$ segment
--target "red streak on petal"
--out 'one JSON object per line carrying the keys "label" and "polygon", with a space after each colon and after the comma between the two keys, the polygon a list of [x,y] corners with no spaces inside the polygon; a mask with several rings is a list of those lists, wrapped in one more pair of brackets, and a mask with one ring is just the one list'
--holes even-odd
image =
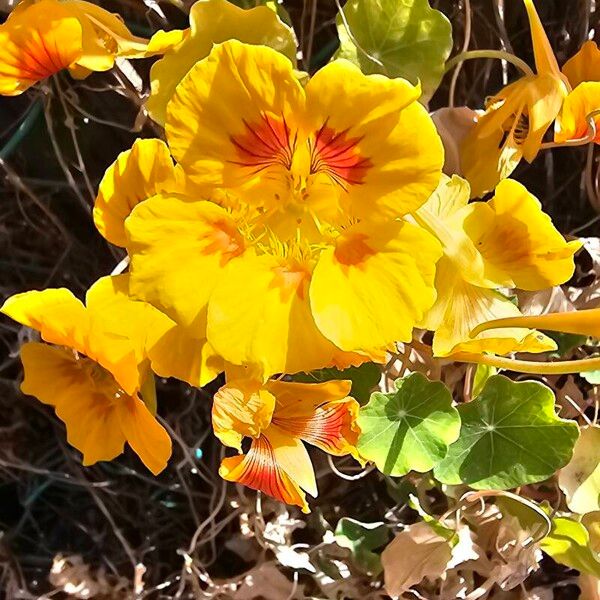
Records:
{"label": "red streak on petal", "polygon": [[347,454],[349,446],[356,445],[358,434],[354,427],[355,416],[348,404],[344,402],[336,403],[328,402],[316,408],[314,415],[305,417],[291,417],[279,418],[275,415],[272,422],[293,436],[333,454]]}
{"label": "red streak on petal", "polygon": [[353,185],[361,185],[369,169],[373,166],[371,160],[362,156],[357,147],[362,138],[348,136],[348,129],[339,133],[325,124],[317,132],[312,146],[311,173],[323,172],[329,175],[334,182],[346,189],[348,184]]}
{"label": "red streak on petal", "polygon": [[261,436],[252,442],[250,450],[240,465],[235,477],[236,481],[253,489],[261,491],[285,503],[300,505],[304,505],[304,499],[300,493],[298,487],[291,479],[278,465],[271,445],[265,436]]}
{"label": "red streak on petal", "polygon": [[246,130],[244,134],[230,137],[232,142],[236,149],[239,161],[231,161],[241,166],[254,167],[257,172],[274,165],[281,165],[289,170],[291,167],[293,154],[296,142],[296,133],[293,137],[284,117],[276,117],[272,115],[263,114],[261,121],[251,124],[243,120]]}

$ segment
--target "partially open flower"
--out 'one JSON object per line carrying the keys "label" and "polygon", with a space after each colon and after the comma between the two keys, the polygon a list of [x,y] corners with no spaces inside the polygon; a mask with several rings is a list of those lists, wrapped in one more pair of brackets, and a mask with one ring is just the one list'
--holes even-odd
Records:
{"label": "partially open flower", "polygon": [[561,72],[532,0],[524,0],[529,19],[536,63],[536,73],[522,78],[504,88],[488,100],[485,112],[464,140],[461,150],[461,160],[462,172],[471,185],[472,195],[477,197],[494,188],[498,182],[510,175],[522,158],[531,163],[539,152],[545,134],[558,115],[570,88],[567,79]]}
{"label": "partially open flower", "polygon": [[113,67],[116,57],[139,58],[161,53],[182,39],[183,32],[159,32],[150,40],[133,36],[119,17],[86,0],[23,0],[11,13],[5,23],[0,26],[0,95],[18,95],[33,85],[65,69],[69,69],[74,77],[82,78],[94,71],[105,71]]}
{"label": "partially open flower", "polygon": [[158,311],[142,303],[129,301],[126,312],[111,313],[110,309],[124,301],[114,297],[117,293],[111,277],[100,279],[88,292],[86,307],[65,288],[28,292],[13,296],[6,301],[1,310],[16,321],[38,330],[44,343],[27,343],[20,349],[25,375],[21,388],[23,392],[36,396],[39,400],[54,407],[59,418],[66,423],[68,441],[82,452],[85,465],[114,458],[123,452],[126,441],[155,475],[163,470],[171,453],[170,437],[152,414],[155,410],[154,384],[146,349],[149,332],[165,331],[171,324]]}
{"label": "partially open flower", "polygon": [[540,204],[521,184],[508,178],[499,184],[493,198],[488,202],[469,203],[469,187],[467,182],[457,177],[445,180],[429,201],[415,213],[416,220],[440,239],[445,254],[438,264],[436,279],[437,301],[424,319],[423,326],[434,331],[433,350],[436,356],[446,356],[461,352],[487,352],[501,354],[516,352],[542,352],[554,349],[554,342],[538,332],[523,327],[503,330],[491,329],[471,339],[470,332],[479,323],[497,318],[519,316],[521,311],[497,288],[541,289],[562,283],[570,278],[574,270],[573,255],[580,246],[579,242],[566,242],[542,211]]}
{"label": "partially open flower", "polygon": [[355,447],[360,430],[356,422],[359,405],[349,394],[351,381],[333,381],[317,384],[296,383],[271,380],[263,385],[255,381],[238,381],[232,380],[215,394],[213,409],[213,426],[215,434],[224,444],[242,451],[242,439],[248,437],[253,440],[247,453],[223,459],[219,472],[224,479],[237,482],[265,493],[283,502],[300,506],[304,512],[309,512],[304,490],[314,497],[318,496],[315,477],[311,461],[303,442],[311,444],[335,456],[356,454]]}

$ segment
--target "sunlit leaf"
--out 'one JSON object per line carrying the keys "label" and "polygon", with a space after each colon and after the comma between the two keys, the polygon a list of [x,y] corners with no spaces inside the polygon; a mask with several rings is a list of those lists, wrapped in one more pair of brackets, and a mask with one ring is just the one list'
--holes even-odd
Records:
{"label": "sunlit leaf", "polygon": [[507,489],[547,479],[570,460],[575,442],[578,436],[578,428],[575,422],[562,419],[557,416],[554,409],[555,400],[552,391],[542,384],[534,381],[514,382],[503,376],[495,375],[488,380],[478,399],[458,406],[462,424],[459,439],[450,446],[447,456],[435,469],[435,477],[441,482],[454,485],[464,483],[476,489]]}
{"label": "sunlit leaf", "polygon": [[552,531],[540,544],[541,549],[557,562],[587,574],[600,578],[600,563],[589,546],[590,542],[589,535],[583,524],[571,518],[561,516],[552,519]]}
{"label": "sunlit leaf", "polygon": [[452,27],[447,18],[439,11],[431,8],[427,0],[348,0],[343,9],[343,15],[337,15],[337,26],[341,46],[336,56],[347,59],[356,64],[367,74],[379,73],[391,77],[403,77],[415,84],[420,80],[423,91],[423,98],[426,102],[434,93],[443,75],[445,63],[452,49]]}
{"label": "sunlit leaf", "polygon": [[386,544],[390,536],[390,530],[383,522],[371,523],[363,523],[354,519],[344,517],[339,521],[335,531],[335,537],[337,544],[342,547],[350,549],[355,561],[364,571],[373,575],[377,575],[382,571],[380,555],[372,551]]}
{"label": "sunlit leaf", "polygon": [[452,405],[452,397],[447,388],[440,382],[430,382],[423,374],[416,373],[396,382],[396,391],[389,394],[375,392],[366,406],[361,409],[359,416],[359,425],[362,431],[358,446],[361,455],[374,462],[379,470],[388,475],[401,476],[412,470],[420,472],[430,471],[445,456],[449,445],[457,438],[460,426],[458,412]]}
{"label": "sunlit leaf", "polygon": [[497,374],[497,370],[495,367],[482,364],[478,364],[475,371],[473,378],[473,384],[472,395],[474,398],[478,397],[481,393],[485,385],[490,377]]}

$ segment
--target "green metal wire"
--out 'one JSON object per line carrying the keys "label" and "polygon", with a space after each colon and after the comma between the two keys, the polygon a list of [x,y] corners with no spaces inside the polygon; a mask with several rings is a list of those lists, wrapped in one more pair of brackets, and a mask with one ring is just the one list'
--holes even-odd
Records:
{"label": "green metal wire", "polygon": [[39,98],[34,100],[26,112],[15,132],[0,150],[0,160],[8,160],[34,126],[41,114],[43,109],[43,101]]}

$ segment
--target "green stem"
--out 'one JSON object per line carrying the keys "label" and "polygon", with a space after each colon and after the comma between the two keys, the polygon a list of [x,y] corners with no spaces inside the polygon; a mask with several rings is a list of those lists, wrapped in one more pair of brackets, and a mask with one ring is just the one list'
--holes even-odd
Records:
{"label": "green stem", "polygon": [[557,375],[577,373],[600,370],[600,357],[576,360],[553,362],[538,362],[512,359],[491,355],[465,353],[461,353],[453,358],[458,362],[475,363],[482,364],[516,372],[546,375]]}
{"label": "green stem", "polygon": [[526,76],[530,76],[534,75],[534,71],[529,66],[526,62],[514,55],[505,51],[489,49],[490,50],[474,50],[463,52],[455,56],[446,63],[445,72],[449,71],[462,62],[466,60],[488,58],[501,60],[505,60],[521,70]]}

